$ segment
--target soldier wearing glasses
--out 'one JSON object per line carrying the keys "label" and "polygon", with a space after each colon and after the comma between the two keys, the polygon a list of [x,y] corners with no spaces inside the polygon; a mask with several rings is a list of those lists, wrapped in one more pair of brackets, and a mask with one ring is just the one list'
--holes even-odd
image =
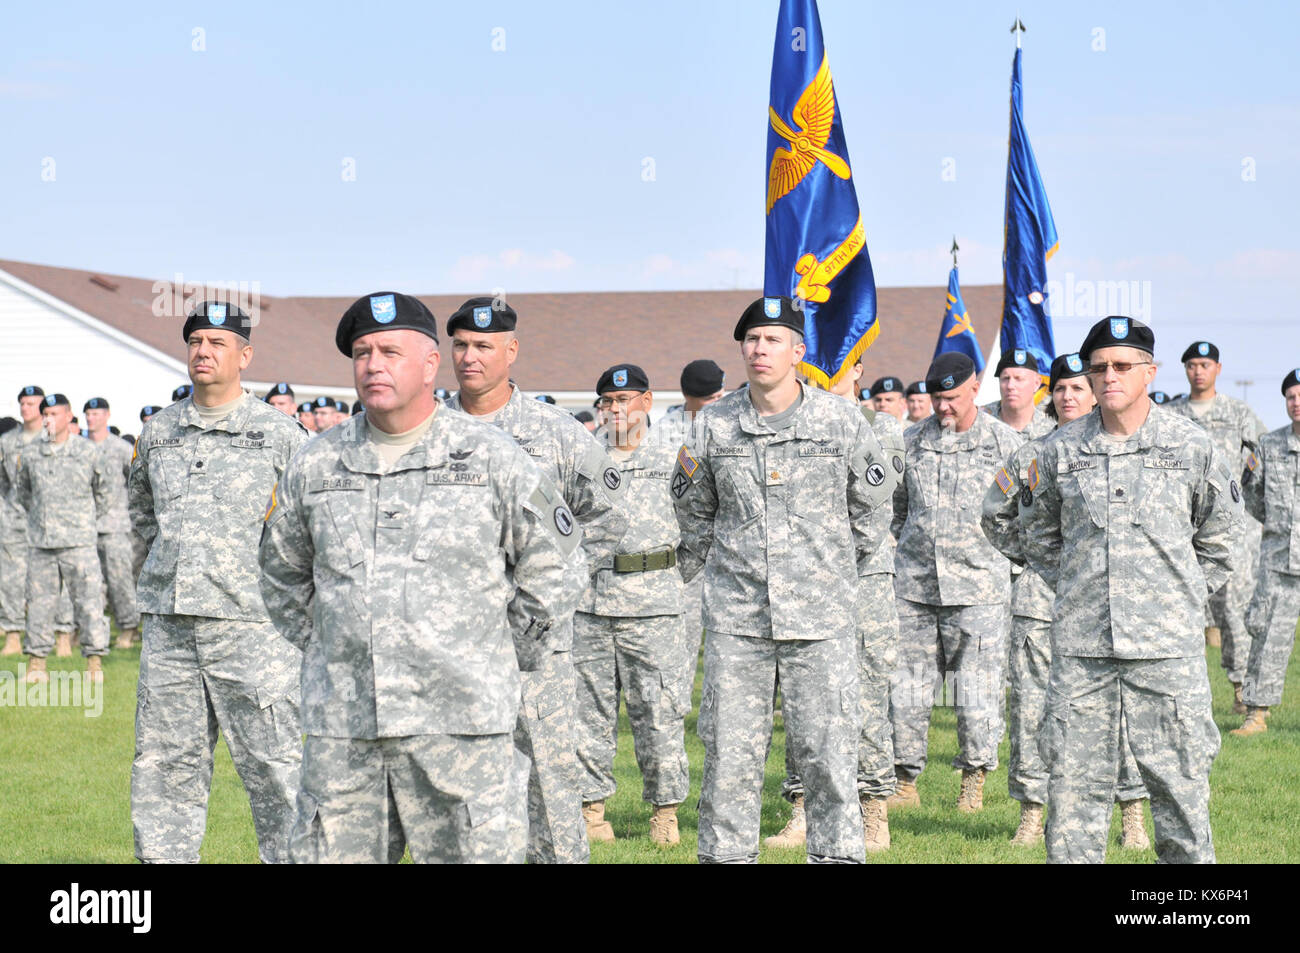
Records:
{"label": "soldier wearing glasses", "polygon": [[[1039,745],[1049,770],[1046,842],[1049,862],[1102,862],[1121,759],[1121,725],[1126,723],[1129,745],[1150,796],[1158,858],[1163,862],[1214,862],[1209,815],[1209,770],[1219,746],[1202,643],[1202,606],[1206,595],[1226,583],[1243,514],[1241,491],[1205,430],[1177,415],[1153,410],[1147,391],[1155,375],[1153,334],[1146,325],[1126,317],[1110,317],[1093,326],[1079,351],[1098,402],[1098,410],[1049,436],[1029,466],[1019,499],[1025,560],[1055,592],[1049,686]],[[1004,492],[995,482],[986,495],[985,514],[991,516]]]}

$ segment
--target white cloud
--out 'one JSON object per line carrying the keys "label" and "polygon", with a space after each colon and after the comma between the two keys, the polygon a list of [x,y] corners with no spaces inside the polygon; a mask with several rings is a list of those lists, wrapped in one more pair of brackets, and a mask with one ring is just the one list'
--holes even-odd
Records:
{"label": "white cloud", "polygon": [[553,249],[545,253],[535,253],[516,248],[502,250],[495,254],[478,254],[461,256],[449,269],[451,283],[480,284],[486,281],[493,282],[507,278],[516,286],[537,276],[567,271],[576,264],[576,259],[562,250]]}

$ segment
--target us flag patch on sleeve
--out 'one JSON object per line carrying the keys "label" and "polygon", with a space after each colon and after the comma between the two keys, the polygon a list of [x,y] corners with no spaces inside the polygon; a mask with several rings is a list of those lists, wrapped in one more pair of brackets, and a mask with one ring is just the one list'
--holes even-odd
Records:
{"label": "us flag patch on sleeve", "polygon": [[995,477],[995,482],[1005,495],[1010,495],[1013,490],[1013,482],[1007,470],[1004,468],[999,471]]}
{"label": "us flag patch on sleeve", "polygon": [[690,454],[686,445],[683,445],[679,451],[677,459],[679,464],[688,477],[693,477],[698,467],[698,462]]}
{"label": "us flag patch on sleeve", "polygon": [[1031,491],[1036,490],[1039,482],[1039,472],[1036,457],[1031,463],[1028,472],[1028,486]]}

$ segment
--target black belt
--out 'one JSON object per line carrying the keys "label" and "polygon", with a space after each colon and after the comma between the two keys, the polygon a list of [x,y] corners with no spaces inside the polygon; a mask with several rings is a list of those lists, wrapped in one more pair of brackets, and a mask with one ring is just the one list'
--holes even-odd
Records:
{"label": "black belt", "polygon": [[670,549],[663,551],[615,555],[613,568],[615,573],[634,573],[669,569],[677,564],[676,550]]}

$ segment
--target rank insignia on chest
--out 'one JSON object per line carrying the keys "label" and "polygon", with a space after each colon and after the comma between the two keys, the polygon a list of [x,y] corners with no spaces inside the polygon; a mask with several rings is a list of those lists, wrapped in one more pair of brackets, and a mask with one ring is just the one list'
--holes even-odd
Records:
{"label": "rank insignia on chest", "polygon": [[677,458],[678,464],[688,477],[692,477],[698,468],[698,461],[693,458],[689,452],[687,446],[683,445],[680,449]]}
{"label": "rank insignia on chest", "polygon": [[1007,470],[1003,468],[998,471],[995,477],[995,481],[997,485],[1005,495],[1010,495],[1014,489],[1014,484]]}
{"label": "rank insignia on chest", "polygon": [[1025,507],[1031,507],[1033,500],[1033,493],[1030,487],[1026,486],[1021,488],[1020,497],[1020,504]]}
{"label": "rank insignia on chest", "polygon": [[1028,489],[1031,493],[1036,490],[1039,483],[1039,471],[1036,457],[1030,464],[1027,475]]}

